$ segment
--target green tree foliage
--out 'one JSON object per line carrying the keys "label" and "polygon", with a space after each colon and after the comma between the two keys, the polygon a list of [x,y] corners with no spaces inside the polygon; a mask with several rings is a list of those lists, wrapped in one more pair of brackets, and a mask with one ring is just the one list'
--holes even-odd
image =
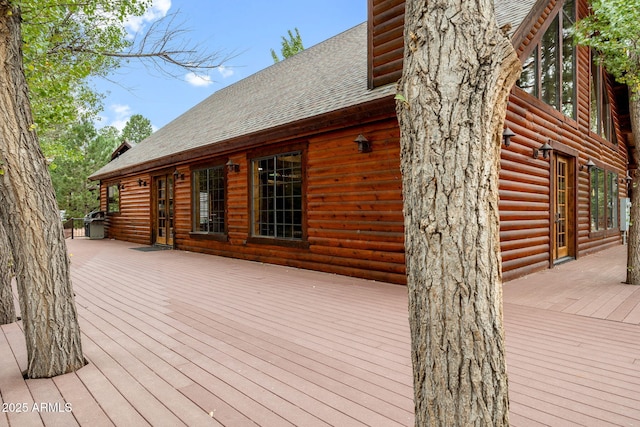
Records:
{"label": "green tree foliage", "polygon": [[106,127],[97,131],[92,123],[86,120],[81,123],[70,126],[67,131],[61,134],[58,142],[63,154],[50,161],[49,167],[58,203],[60,209],[65,211],[65,216],[78,218],[83,216],[99,207],[98,192],[98,186],[86,178],[94,171],[108,163],[112,152],[119,144],[120,138],[119,131],[112,127]]}
{"label": "green tree foliage", "polygon": [[67,218],[79,218],[94,210],[99,209],[98,188],[96,183],[87,179],[89,175],[108,163],[114,150],[124,141],[133,142],[140,142],[152,133],[151,121],[139,113],[129,119],[121,133],[116,127],[109,126],[96,130],[92,122],[85,120],[77,124],[69,125],[64,132],[58,132],[55,143],[49,142],[47,138],[43,138],[43,145],[49,147],[49,153],[55,153],[55,157],[49,158],[49,168],[56,193],[59,208],[64,211]]}
{"label": "green tree foliage", "polygon": [[140,142],[148,137],[154,132],[150,120],[139,114],[132,115],[123,129],[122,134],[122,140],[135,143]]}
{"label": "green tree foliage", "polygon": [[591,4],[592,14],[581,20],[574,26],[574,34],[578,44],[592,47],[597,54],[597,58],[607,71],[615,77],[619,82],[627,85],[634,96],[640,95],[640,0],[593,0]]}
{"label": "green tree foliage", "polygon": [[[294,28],[295,36],[291,30],[288,30],[289,39],[282,37],[281,52],[283,59],[288,58],[304,50],[302,39],[299,32],[298,28]],[[275,64],[281,60],[278,56],[274,49],[271,49],[271,54]]]}
{"label": "green tree foliage", "polygon": [[209,52],[201,46],[184,40],[186,30],[175,21],[177,14],[171,14],[149,25],[145,32],[133,36],[127,33],[125,22],[130,17],[143,15],[152,4],[152,0],[12,0],[13,4],[20,7],[22,13],[23,59],[34,119],[39,135],[54,132],[61,126],[91,118],[102,109],[103,96],[90,85],[89,78],[107,77],[125,61],[140,60],[162,74],[176,76],[174,69],[194,71],[217,68],[232,56],[221,57],[220,52]]}
{"label": "green tree foliage", "polygon": [[120,59],[109,54],[113,52],[122,52],[131,46],[132,41],[128,38],[123,22],[129,15],[142,15],[152,2],[148,0],[71,0],[63,2],[59,0],[17,0],[13,2],[20,7],[22,12],[23,62],[30,93],[31,106],[39,134],[43,135],[65,125],[91,116],[101,109],[101,95],[95,92],[88,82],[89,76],[106,76],[119,65]]}

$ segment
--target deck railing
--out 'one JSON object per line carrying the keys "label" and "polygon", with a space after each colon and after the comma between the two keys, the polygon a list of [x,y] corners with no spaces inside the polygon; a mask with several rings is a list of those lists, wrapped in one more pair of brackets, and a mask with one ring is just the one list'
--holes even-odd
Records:
{"label": "deck railing", "polygon": [[63,222],[64,233],[65,239],[69,238],[74,239],[74,237],[86,237],[85,230],[84,218],[70,218]]}

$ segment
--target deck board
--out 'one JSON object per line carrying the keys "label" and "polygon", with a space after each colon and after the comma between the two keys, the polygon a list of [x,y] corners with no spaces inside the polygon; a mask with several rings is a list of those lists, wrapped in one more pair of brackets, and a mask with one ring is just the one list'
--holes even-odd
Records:
{"label": "deck board", "polygon": [[[155,425],[222,426],[413,426],[412,382],[406,287],[304,270],[177,251],[144,252],[131,250],[133,243],[79,239],[68,242],[84,352],[90,364],[76,372],[51,379],[23,380],[20,371],[26,368],[26,350],[20,322],[2,326],[0,337],[0,395],[3,402],[71,404],[72,412],[1,413],[0,426],[134,426]],[[512,426],[640,425],[640,290],[620,283],[624,278],[624,247],[620,246],[504,284],[504,312]]]}

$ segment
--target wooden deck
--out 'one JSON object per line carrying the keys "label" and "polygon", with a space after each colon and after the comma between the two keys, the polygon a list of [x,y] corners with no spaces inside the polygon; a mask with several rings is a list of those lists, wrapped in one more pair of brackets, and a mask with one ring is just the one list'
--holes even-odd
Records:
{"label": "wooden deck", "polygon": [[[0,337],[0,394],[3,404],[0,426],[179,426],[288,426],[413,426],[412,386],[405,287],[309,271],[177,251],[141,251],[139,246],[118,241],[77,239],[68,241],[85,354],[90,364],[75,373],[44,380],[23,380],[20,371],[25,368],[26,354],[20,323],[2,326]],[[505,311],[512,426],[614,425],[640,426],[640,289],[620,284],[624,277],[624,250],[623,246],[505,284]]]}

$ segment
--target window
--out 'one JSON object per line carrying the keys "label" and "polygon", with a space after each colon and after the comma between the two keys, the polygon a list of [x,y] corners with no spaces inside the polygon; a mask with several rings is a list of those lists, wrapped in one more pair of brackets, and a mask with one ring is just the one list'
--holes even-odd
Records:
{"label": "window", "polygon": [[607,177],[606,192],[606,219],[607,229],[618,228],[618,179],[617,175],[611,172],[607,172],[606,177]]}
{"label": "window", "polygon": [[118,213],[120,210],[120,197],[119,192],[120,184],[114,184],[107,187],[107,213]]}
{"label": "window", "polygon": [[590,202],[591,214],[591,232],[614,229],[618,228],[618,176],[614,173],[597,167],[593,167],[590,172],[591,186]]}
{"label": "window", "polygon": [[194,203],[193,210],[194,232],[211,233],[225,233],[225,187],[224,168],[221,166],[207,169],[198,170],[193,173],[193,179]]}
{"label": "window", "polygon": [[574,0],[566,0],[560,13],[554,17],[552,22],[543,35],[541,40],[534,48],[532,52],[523,65],[523,71],[517,85],[524,90],[560,111],[567,116],[576,118],[575,50],[569,30],[575,21],[575,7]]}
{"label": "window", "polygon": [[616,143],[616,139],[611,112],[605,74],[602,67],[598,66],[592,52],[591,71],[591,83],[590,106],[590,125],[591,131],[597,134],[607,140]]}
{"label": "window", "polygon": [[301,152],[293,152],[254,159],[252,163],[253,182],[252,195],[252,208],[253,236],[295,240],[301,240],[303,236],[302,227],[303,212],[302,203],[302,157]]}

